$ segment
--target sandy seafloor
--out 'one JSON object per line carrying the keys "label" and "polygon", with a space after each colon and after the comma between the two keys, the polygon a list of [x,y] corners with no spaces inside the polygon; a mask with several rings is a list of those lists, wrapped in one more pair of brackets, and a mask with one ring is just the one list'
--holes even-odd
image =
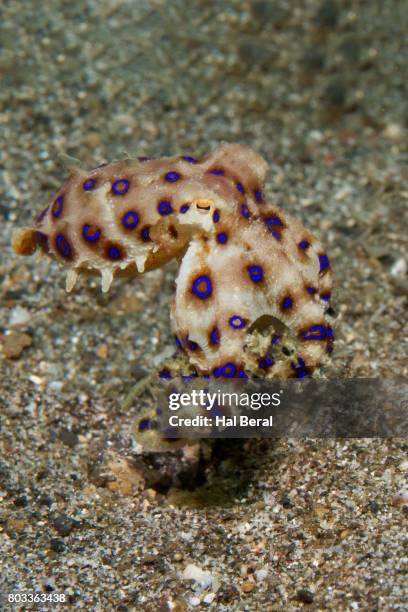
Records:
{"label": "sandy seafloor", "polygon": [[[65,273],[54,261],[16,258],[9,247],[12,230],[31,221],[67,176],[58,159],[61,153],[81,159],[88,168],[123,156],[124,151],[135,155],[202,154],[223,141],[248,143],[270,162],[268,197],[301,219],[327,246],[335,271],[336,349],[322,377],[406,377],[407,233],[407,74],[403,44],[407,23],[404,2],[296,2],[138,1],[2,2],[0,25],[0,241],[0,338],[3,348],[0,364],[0,574],[1,610],[14,609],[7,599],[8,592],[64,593],[69,609],[136,611],[194,610],[246,611],[297,610],[407,610],[406,558],[407,440],[391,439],[247,441],[243,446],[241,460],[235,464],[226,455],[217,466],[223,489],[200,494],[139,490],[138,472],[130,464],[136,448],[129,431],[137,409],[120,408],[129,389],[172,352],[168,313],[175,266],[131,281],[116,281],[108,295],[101,295],[98,279],[81,278],[72,295],[64,292]],[[202,583],[182,577],[188,565],[195,577],[202,573]]]}

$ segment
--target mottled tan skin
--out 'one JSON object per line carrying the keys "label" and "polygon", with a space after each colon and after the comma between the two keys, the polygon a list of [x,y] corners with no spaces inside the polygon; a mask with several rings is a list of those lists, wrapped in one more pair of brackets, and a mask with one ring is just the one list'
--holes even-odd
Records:
{"label": "mottled tan skin", "polygon": [[328,312],[331,287],[331,270],[329,260],[317,239],[294,218],[266,202],[264,188],[267,165],[261,157],[246,146],[224,144],[200,160],[180,156],[149,160],[127,159],[102,166],[88,172],[76,170],[56,194],[52,202],[37,218],[32,228],[18,231],[13,242],[16,253],[27,255],[39,247],[68,267],[67,289],[72,290],[77,274],[84,271],[101,273],[103,290],[107,291],[114,276],[121,274],[139,274],[161,266],[173,258],[181,259],[171,311],[171,324],[177,343],[187,356],[189,363],[198,373],[229,377],[265,376],[271,378],[304,377],[322,363],[332,348],[333,339]]}

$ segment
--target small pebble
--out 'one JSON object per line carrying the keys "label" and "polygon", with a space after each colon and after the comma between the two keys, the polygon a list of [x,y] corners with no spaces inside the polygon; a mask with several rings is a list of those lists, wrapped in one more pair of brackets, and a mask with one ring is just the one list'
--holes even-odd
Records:
{"label": "small pebble", "polygon": [[52,522],[53,526],[59,534],[59,535],[63,537],[67,537],[78,524],[75,520],[71,518],[64,514],[62,514],[55,517]]}
{"label": "small pebble", "polygon": [[14,331],[2,337],[2,347],[3,353],[7,359],[17,359],[22,353],[24,349],[32,345],[32,340],[31,336],[25,333],[17,332]]}
{"label": "small pebble", "polygon": [[253,591],[254,590],[256,585],[254,582],[250,581],[245,581],[241,586],[241,591],[245,593],[249,593]]}
{"label": "small pebble", "polygon": [[52,538],[50,541],[50,549],[54,551],[55,552],[60,553],[64,551],[65,549],[65,545],[63,541],[61,539],[57,538]]}
{"label": "small pebble", "polygon": [[297,595],[297,599],[302,602],[308,604],[313,603],[314,599],[314,595],[309,589],[303,588],[298,590]]}

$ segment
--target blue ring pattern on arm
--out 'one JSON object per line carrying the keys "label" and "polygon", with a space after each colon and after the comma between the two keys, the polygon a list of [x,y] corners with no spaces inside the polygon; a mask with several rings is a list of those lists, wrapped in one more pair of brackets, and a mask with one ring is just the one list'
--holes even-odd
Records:
{"label": "blue ring pattern on arm", "polygon": [[229,325],[234,329],[242,329],[246,324],[246,320],[241,317],[237,315],[233,315],[229,320]]}
{"label": "blue ring pattern on arm", "polygon": [[96,183],[95,179],[91,178],[87,178],[83,183],[83,188],[86,192],[87,191],[94,189]]}
{"label": "blue ring pattern on arm", "polygon": [[58,234],[55,240],[55,244],[58,251],[61,256],[65,258],[69,258],[71,254],[71,249],[69,244],[66,238],[61,234]]}
{"label": "blue ring pattern on arm", "polygon": [[306,240],[302,240],[302,241],[298,243],[298,246],[302,249],[306,249],[310,247],[310,243]]}
{"label": "blue ring pattern on arm", "polygon": [[139,220],[139,216],[136,211],[127,211],[129,212],[125,213],[122,219],[122,222],[125,228],[130,229],[134,229],[138,224]]}
{"label": "blue ring pattern on arm", "polygon": [[107,254],[109,258],[114,260],[122,258],[121,257],[121,253],[119,248],[113,245],[111,245],[108,247]]}
{"label": "blue ring pattern on arm", "polygon": [[210,170],[210,174],[217,175],[215,176],[220,176],[224,175],[224,171],[223,169],[219,169],[215,168],[215,169]]}
{"label": "blue ring pattern on arm", "polygon": [[253,282],[258,282],[262,281],[263,277],[263,270],[261,266],[255,265],[253,265],[248,267],[249,276]]}
{"label": "blue ring pattern on arm", "polygon": [[274,360],[270,355],[266,355],[265,357],[259,360],[259,366],[261,369],[265,369],[269,367],[274,364]]}
{"label": "blue ring pattern on arm", "polygon": [[99,238],[101,234],[101,230],[97,228],[95,230],[93,233],[89,233],[91,226],[90,224],[86,224],[83,226],[82,233],[83,237],[88,241],[97,241]]}
{"label": "blue ring pattern on arm", "polygon": [[210,334],[210,342],[213,346],[214,345],[219,343],[220,336],[219,335],[219,331],[217,327],[214,327]]}
{"label": "blue ring pattern on arm", "polygon": [[248,219],[250,216],[250,212],[247,205],[245,204],[246,203],[242,204],[240,209],[241,211],[242,216],[246,219]]}
{"label": "blue ring pattern on arm", "polygon": [[225,244],[228,240],[228,236],[226,233],[222,232],[221,232],[217,234],[217,242],[221,244]]}
{"label": "blue ring pattern on arm", "polygon": [[245,189],[241,182],[236,182],[236,187],[239,192],[243,194],[244,192],[245,194]]}
{"label": "blue ring pattern on arm", "polygon": [[158,206],[158,210],[159,214],[163,216],[171,214],[173,211],[171,205],[172,204],[168,201],[161,201]]}
{"label": "blue ring pattern on arm", "polygon": [[178,181],[181,177],[181,176],[178,172],[172,171],[165,174],[165,180],[169,182],[174,182]]}
{"label": "blue ring pattern on arm", "polygon": [[[212,292],[212,285],[211,281],[209,277],[205,275],[202,275],[195,279],[192,285],[192,290],[195,295],[200,298],[204,299],[210,296]],[[205,288],[200,288],[200,285],[205,285]]]}
{"label": "blue ring pattern on arm", "polygon": [[216,210],[215,212],[214,210],[213,217],[213,222],[216,223],[218,222],[220,218],[220,214],[218,210]]}
{"label": "blue ring pattern on arm", "polygon": [[302,333],[302,337],[306,340],[322,340],[326,338],[326,329],[324,326],[320,325],[314,325],[307,331],[303,331]]}
{"label": "blue ring pattern on arm", "polygon": [[283,309],[287,309],[291,307],[293,304],[293,299],[289,296],[287,296],[282,300],[281,305]]}
{"label": "blue ring pattern on arm", "polygon": [[189,209],[189,205],[187,204],[183,204],[185,205],[182,205],[180,209],[180,213],[185,214]]}
{"label": "blue ring pattern on arm", "polygon": [[197,164],[198,162],[198,160],[190,156],[182,156],[182,158],[183,160],[193,164]]}
{"label": "blue ring pattern on arm", "polygon": [[63,198],[64,197],[60,196],[54,201],[52,208],[52,214],[55,218],[59,217],[62,211],[63,207]]}
{"label": "blue ring pattern on arm", "polygon": [[255,199],[258,203],[262,203],[263,201],[262,192],[259,190],[255,190],[254,193]]}
{"label": "blue ring pattern on arm", "polygon": [[111,191],[116,195],[124,195],[129,189],[129,183],[130,182],[125,179],[119,179],[112,184]]}
{"label": "blue ring pattern on arm", "polygon": [[327,255],[319,255],[320,271],[321,272],[322,272],[327,269],[330,265],[329,259],[328,259]]}
{"label": "blue ring pattern on arm", "polygon": [[234,377],[236,373],[236,367],[234,363],[230,362],[221,367],[221,375],[227,378]]}

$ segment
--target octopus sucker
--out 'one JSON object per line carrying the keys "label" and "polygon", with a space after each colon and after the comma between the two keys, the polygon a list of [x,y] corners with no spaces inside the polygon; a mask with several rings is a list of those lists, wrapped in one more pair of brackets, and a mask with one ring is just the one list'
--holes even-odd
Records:
{"label": "octopus sucker", "polygon": [[73,290],[79,272],[100,272],[102,292],[108,292],[116,275],[137,276],[159,267],[174,259],[180,263],[170,313],[172,331],[178,347],[187,359],[189,372],[220,377],[246,377],[283,378],[308,376],[325,361],[332,348],[334,338],[331,325],[332,267],[328,254],[318,239],[290,214],[267,201],[265,182],[267,163],[260,155],[245,145],[224,143],[206,156],[199,158],[183,155],[153,159],[149,158],[127,159],[101,165],[92,170],[72,167],[69,179],[36,217],[31,227],[16,231],[11,244],[19,255],[30,255],[38,249],[54,257],[67,268],[66,290]]}

